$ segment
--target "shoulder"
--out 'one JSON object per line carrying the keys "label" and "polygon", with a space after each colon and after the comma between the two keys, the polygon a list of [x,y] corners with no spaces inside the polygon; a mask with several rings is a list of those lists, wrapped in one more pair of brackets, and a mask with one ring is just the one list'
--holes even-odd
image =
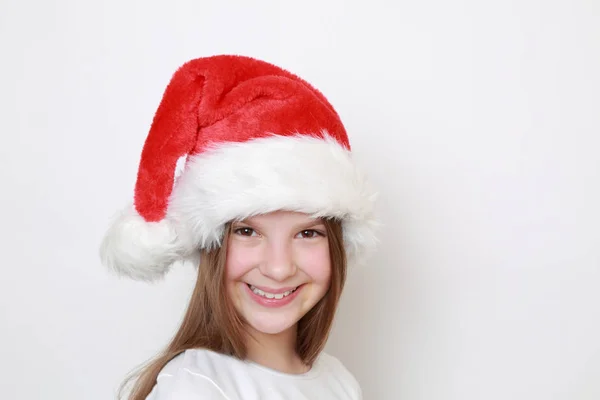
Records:
{"label": "shoulder", "polygon": [[227,367],[226,356],[211,352],[207,350],[187,350],[172,359],[162,368],[157,377],[155,386],[146,400],[184,400],[196,398],[201,394],[203,399],[212,400],[229,400],[219,383],[218,377]]}
{"label": "shoulder", "polygon": [[326,373],[333,376],[342,383],[344,387],[351,388],[354,394],[357,399],[362,399],[362,390],[356,378],[344,365],[338,358],[328,353],[322,352],[319,357],[320,368]]}

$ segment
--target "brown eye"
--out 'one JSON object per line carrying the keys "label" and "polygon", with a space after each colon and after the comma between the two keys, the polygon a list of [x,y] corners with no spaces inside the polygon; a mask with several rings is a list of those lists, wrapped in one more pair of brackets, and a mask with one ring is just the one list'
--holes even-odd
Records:
{"label": "brown eye", "polygon": [[299,233],[300,236],[304,238],[314,238],[321,235],[321,233],[315,230],[304,230]]}
{"label": "brown eye", "polygon": [[234,230],[234,233],[244,236],[253,236],[255,232],[252,228],[245,227],[243,228],[239,228]]}

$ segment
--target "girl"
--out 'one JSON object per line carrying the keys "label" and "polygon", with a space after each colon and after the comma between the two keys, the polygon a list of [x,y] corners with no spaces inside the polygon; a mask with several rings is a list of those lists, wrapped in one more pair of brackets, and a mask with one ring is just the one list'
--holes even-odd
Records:
{"label": "girl", "polygon": [[362,391],[354,378],[337,359],[323,352],[344,283],[347,266],[357,265],[375,244],[373,206],[375,195],[351,157],[347,134],[335,110],[320,92],[299,77],[266,62],[242,56],[217,56],[192,60],[177,70],[167,87],[153,121],[143,149],[135,188],[134,203],[114,221],[102,242],[101,253],[103,264],[125,276],[150,281],[161,278],[175,262],[190,260],[199,265],[196,285],[180,328],[166,349],[141,371],[128,398],[132,400],[360,399]]}

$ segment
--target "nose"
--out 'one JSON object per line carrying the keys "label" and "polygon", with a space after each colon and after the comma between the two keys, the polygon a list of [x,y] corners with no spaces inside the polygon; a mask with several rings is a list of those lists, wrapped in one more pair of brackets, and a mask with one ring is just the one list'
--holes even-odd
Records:
{"label": "nose", "polygon": [[292,245],[290,243],[276,242],[270,242],[265,248],[263,260],[259,268],[262,274],[277,282],[283,282],[296,274],[297,267],[294,261]]}

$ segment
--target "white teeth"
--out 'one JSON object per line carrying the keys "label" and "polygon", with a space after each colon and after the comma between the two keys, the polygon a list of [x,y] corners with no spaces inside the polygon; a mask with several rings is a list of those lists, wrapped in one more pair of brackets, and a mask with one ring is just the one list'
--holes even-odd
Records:
{"label": "white teeth", "polygon": [[283,293],[276,294],[265,292],[251,285],[249,285],[252,291],[256,294],[269,299],[276,299],[278,300],[288,296],[294,292],[297,288],[287,291]]}

